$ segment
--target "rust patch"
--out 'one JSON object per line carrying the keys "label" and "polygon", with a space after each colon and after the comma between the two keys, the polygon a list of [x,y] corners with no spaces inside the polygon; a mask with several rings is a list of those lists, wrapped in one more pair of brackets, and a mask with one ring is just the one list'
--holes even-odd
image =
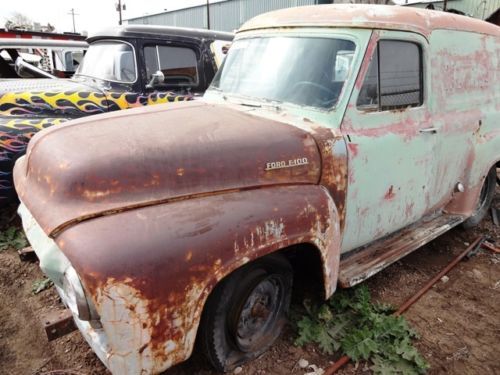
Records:
{"label": "rust patch", "polygon": [[[358,91],[361,90],[364,80],[370,65],[373,58],[375,49],[376,49],[380,34],[379,31],[373,31],[370,40],[366,49],[362,64],[359,71],[355,84],[355,87]],[[354,104],[352,107],[354,108]]]}
{"label": "rust patch", "polygon": [[410,218],[413,214],[414,202],[410,203],[407,203],[405,209],[405,214],[407,218]]}
{"label": "rust patch", "polygon": [[500,31],[497,26],[474,18],[461,16],[439,11],[431,11],[410,7],[370,5],[335,4],[337,5],[319,5],[290,8],[269,12],[254,18],[244,24],[240,29],[238,35],[245,31],[268,28],[303,27],[348,27],[378,29],[391,29],[411,31],[419,33],[427,37],[435,29],[461,30],[500,36]]}
{"label": "rust patch", "polygon": [[[63,251],[79,274],[101,317],[106,334],[116,336],[112,352],[122,356],[126,340],[130,358],[140,358],[142,365],[159,372],[189,357],[193,346],[204,302],[215,284],[233,270],[261,256],[294,244],[309,243],[317,246],[323,259],[323,271],[327,296],[335,291],[340,255],[340,227],[336,208],[326,188],[314,184],[294,187],[272,187],[211,196],[142,208],[83,222],[60,233],[56,239],[58,244],[65,243]],[[247,215],[251,207],[252,215]]]}
{"label": "rust patch", "polygon": [[320,182],[321,185],[325,186],[332,196],[338,211],[341,231],[343,230],[345,215],[345,203],[348,179],[347,158],[347,147],[344,138],[330,129],[317,126],[312,128],[311,132],[318,145],[319,150],[321,154],[322,166],[322,172]]}
{"label": "rust patch", "polygon": [[384,200],[391,200],[395,198],[394,188],[392,184],[384,196]]}
{"label": "rust patch", "polygon": [[356,157],[358,154],[358,144],[350,143],[348,143],[347,146],[349,150],[352,155],[352,157]]}
{"label": "rust patch", "polygon": [[[193,101],[178,107],[168,107],[158,110],[158,106],[128,110],[126,116],[106,114],[96,121],[94,117],[78,121],[78,128],[71,121],[54,131],[37,135],[30,144],[28,156],[16,165],[15,180],[20,197],[46,233],[54,234],[66,227],[83,220],[152,204],[210,194],[266,186],[293,184],[313,184],[319,181],[321,162],[316,143],[310,134],[294,126],[255,116],[219,105],[202,104]],[[302,160],[288,168],[265,170],[268,163],[298,160]],[[69,166],[63,171],[55,167],[62,162]],[[52,210],[45,210],[48,204]]]}

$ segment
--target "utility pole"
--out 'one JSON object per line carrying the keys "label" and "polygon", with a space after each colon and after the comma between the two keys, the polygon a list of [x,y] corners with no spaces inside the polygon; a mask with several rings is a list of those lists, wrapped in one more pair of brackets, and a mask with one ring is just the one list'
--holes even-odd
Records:
{"label": "utility pole", "polygon": [[447,2],[449,1],[445,0],[444,0],[443,9],[443,11],[446,11],[447,9]]}
{"label": "utility pole", "polygon": [[79,14],[74,12],[76,11],[72,8],[68,14],[72,16],[73,28],[73,32],[76,33],[75,19],[75,15],[79,15]]}
{"label": "utility pole", "polygon": [[118,0],[118,3],[116,5],[116,9],[119,13],[119,25],[122,25],[122,10],[126,10],[126,4],[123,4],[122,6],[122,0]]}
{"label": "utility pole", "polygon": [[206,4],[207,14],[207,29],[211,30],[210,29],[210,15],[209,4],[209,0],[207,0]]}

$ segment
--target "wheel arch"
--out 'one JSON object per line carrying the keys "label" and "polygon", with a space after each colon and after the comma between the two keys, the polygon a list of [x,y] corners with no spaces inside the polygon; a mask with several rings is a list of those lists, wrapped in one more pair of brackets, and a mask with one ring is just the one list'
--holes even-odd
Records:
{"label": "wheel arch", "polygon": [[[482,167],[478,166],[480,177],[478,183],[473,184],[469,180],[469,187],[463,192],[453,192],[451,200],[446,206],[445,209],[446,213],[458,214],[470,217],[473,213],[478,201],[480,197],[482,187],[486,178],[492,169],[496,168],[500,168],[500,155],[487,163],[482,163]],[[472,165],[468,167],[472,170]],[[497,176],[497,182],[499,181]]]}
{"label": "wheel arch", "polygon": [[[235,270],[251,261],[276,251],[290,256],[292,247],[297,252],[312,250],[321,263],[325,296],[330,296],[336,288],[340,255],[341,236],[338,211],[327,189],[317,185],[280,186],[219,194],[127,211],[82,222],[65,230],[56,237],[56,241],[80,276],[101,317],[104,330],[110,333],[110,343],[117,355],[124,349],[119,337],[130,336],[129,331],[144,332],[127,343],[127,355],[134,357],[146,371],[160,372],[188,358],[192,353],[203,309],[208,297],[219,281]],[[114,310],[118,299],[123,309],[119,316],[129,316],[137,327],[124,323]],[[128,306],[139,303],[141,315],[137,315],[138,310]],[[141,341],[140,337],[150,337],[146,343]],[[122,330],[128,334],[118,334]]]}

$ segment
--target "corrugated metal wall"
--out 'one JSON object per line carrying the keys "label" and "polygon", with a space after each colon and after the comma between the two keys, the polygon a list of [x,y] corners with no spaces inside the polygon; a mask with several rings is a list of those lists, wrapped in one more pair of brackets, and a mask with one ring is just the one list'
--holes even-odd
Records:
{"label": "corrugated metal wall", "polygon": [[[232,31],[237,29],[247,20],[257,15],[273,10],[290,7],[315,4],[318,0],[230,0],[222,2],[210,4],[210,25],[212,30],[228,31]],[[128,24],[140,24],[163,25],[184,27],[205,28],[207,27],[206,5],[152,15],[148,15],[128,20]]]}
{"label": "corrugated metal wall", "polygon": [[[447,7],[461,11],[465,13],[470,16],[481,19],[485,19],[500,7],[500,0],[448,0],[448,4]],[[418,4],[409,4],[409,6],[414,6],[424,8],[430,3],[434,5],[436,9],[442,9],[444,1],[431,1],[427,2],[423,2]]]}
{"label": "corrugated metal wall", "polygon": [[[456,8],[469,15],[476,18],[485,19],[494,12],[500,7],[500,0],[481,0],[483,1],[475,0],[459,0],[460,4],[457,4]],[[456,1],[450,1],[451,5]]]}
{"label": "corrugated metal wall", "polygon": [[[210,5],[210,25],[212,30],[231,31],[238,29],[244,22],[257,15],[273,10],[297,6],[317,4],[319,0],[230,0],[216,3]],[[202,5],[195,7],[140,17],[128,20],[128,24],[140,24],[163,25],[184,27],[207,28],[206,6]],[[487,17],[500,7],[500,0],[448,0],[448,7],[459,10],[471,16],[482,19]],[[443,5],[443,1],[430,1],[417,4],[410,4],[410,6],[425,7],[430,3],[435,5],[436,9],[440,9]]]}

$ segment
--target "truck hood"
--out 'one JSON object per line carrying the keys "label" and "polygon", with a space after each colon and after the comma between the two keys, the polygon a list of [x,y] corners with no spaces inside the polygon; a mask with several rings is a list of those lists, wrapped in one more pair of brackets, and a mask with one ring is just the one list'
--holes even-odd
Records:
{"label": "truck hood", "polygon": [[83,220],[149,205],[171,203],[181,199],[199,199],[208,194],[232,193],[242,189],[251,189],[275,185],[298,184],[315,184],[319,182],[321,161],[316,142],[309,133],[294,126],[252,115],[246,112],[224,106],[195,101],[169,106],[161,105],[111,113],[72,121],[37,134],[30,143],[26,156],[16,163],[14,175],[16,188],[20,198],[46,233],[53,236],[69,226]]}
{"label": "truck hood", "polygon": [[4,116],[41,117],[59,117],[72,118],[102,113],[108,111],[108,104],[104,93],[100,88],[92,86],[81,81],[60,79],[15,79],[0,81],[0,115]]}

